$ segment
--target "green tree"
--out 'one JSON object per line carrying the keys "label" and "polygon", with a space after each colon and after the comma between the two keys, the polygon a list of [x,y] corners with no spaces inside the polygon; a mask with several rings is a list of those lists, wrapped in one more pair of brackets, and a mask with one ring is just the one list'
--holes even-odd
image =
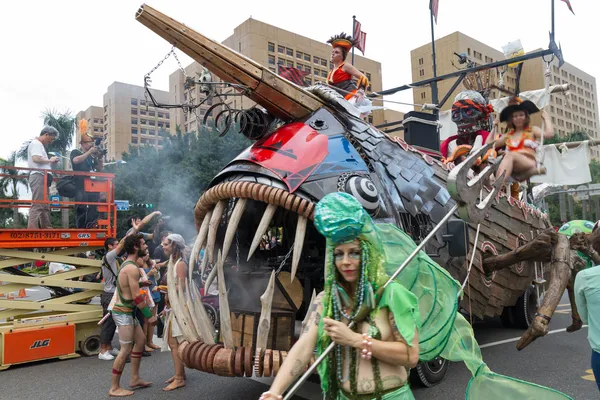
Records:
{"label": "green tree", "polygon": [[[71,144],[73,140],[75,132],[75,118],[69,111],[61,112],[46,110],[42,115],[44,125],[53,126],[58,132],[58,137],[45,149],[49,152],[57,152],[65,156],[67,151],[71,148]],[[22,160],[27,160],[27,148],[31,140],[27,140],[17,153],[17,159]],[[66,167],[66,162],[64,166]]]}
{"label": "green tree", "polygon": [[[12,151],[7,160],[1,160],[0,163],[2,173],[4,176],[0,177],[0,189],[4,197],[10,199],[19,199],[19,189],[23,188],[28,191],[29,189],[27,176],[29,176],[27,172],[14,169],[12,168],[16,167],[17,157],[17,153]],[[18,207],[12,207],[12,219],[16,226],[21,222],[19,215]]]}
{"label": "green tree", "polygon": [[177,134],[169,136],[164,142],[163,149],[157,150],[152,146],[130,146],[129,151],[123,154],[123,159],[127,164],[109,166],[107,170],[115,173],[116,200],[129,200],[130,204],[152,204],[154,208],[133,208],[128,212],[120,212],[118,216],[118,236],[123,235],[128,230],[130,217],[135,214],[146,214],[157,209],[171,217],[169,224],[170,228],[187,237],[195,234],[193,215],[193,209],[201,194],[224,166],[252,143],[233,129],[222,138],[209,129],[203,128],[197,133],[182,133],[177,128]]}

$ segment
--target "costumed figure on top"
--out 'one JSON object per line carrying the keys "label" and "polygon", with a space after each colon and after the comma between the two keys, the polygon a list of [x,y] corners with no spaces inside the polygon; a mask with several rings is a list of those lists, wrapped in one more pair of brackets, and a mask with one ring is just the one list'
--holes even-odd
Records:
{"label": "costumed figure on top", "polygon": [[[373,107],[371,101],[365,97],[365,92],[369,86],[369,81],[367,77],[351,64],[344,62],[355,43],[354,39],[350,36],[342,33],[331,38],[326,42],[332,45],[331,61],[333,68],[329,73],[327,79],[327,84],[335,90],[358,109],[359,109],[361,118],[365,118],[372,110],[383,108],[381,107]],[[357,79],[356,84],[353,79]]]}
{"label": "costumed figure on top", "polygon": [[[493,373],[481,359],[481,353],[470,325],[457,311],[461,285],[423,252],[419,253],[395,279],[386,285],[389,278],[417,247],[410,237],[393,225],[385,223],[375,224],[358,201],[347,193],[333,193],[326,196],[317,204],[314,220],[316,228],[326,239],[326,263],[324,291],[319,295],[309,310],[310,318],[301,335],[288,354],[269,391],[262,394],[261,399],[280,399],[290,384],[304,372],[316,346],[318,355],[322,354],[332,341],[336,344],[335,348],[318,367],[324,398],[345,400],[388,399],[414,399],[407,382],[409,369],[415,366],[419,360],[428,361],[440,356],[452,361],[464,361],[473,375],[467,389],[467,399],[498,400],[511,398],[570,399],[566,395],[550,389]],[[352,329],[347,326],[349,319],[358,323]]]}
{"label": "costumed figure on top", "polygon": [[534,103],[528,100],[523,101],[518,97],[514,97],[509,101],[509,105],[502,110],[500,116],[500,122],[506,122],[509,131],[495,140],[495,149],[504,148],[505,153],[496,175],[498,177],[505,173],[504,183],[510,180],[516,182],[523,182],[536,175],[542,175],[546,173],[546,169],[538,164],[536,158],[538,145],[537,141],[543,136],[548,139],[554,136],[554,128],[547,113],[542,109],[541,116],[545,126],[543,130],[536,126],[530,126],[530,115],[540,111]]}
{"label": "costumed figure on top", "polygon": [[[490,135],[490,115],[493,111],[493,108],[478,91],[472,90],[466,90],[458,94],[453,103],[451,116],[452,120],[458,127],[457,134],[450,137],[443,141],[440,147],[444,163],[448,163],[452,162],[458,164],[464,160],[472,150],[482,147]],[[486,162],[489,156],[487,153],[479,163]]]}

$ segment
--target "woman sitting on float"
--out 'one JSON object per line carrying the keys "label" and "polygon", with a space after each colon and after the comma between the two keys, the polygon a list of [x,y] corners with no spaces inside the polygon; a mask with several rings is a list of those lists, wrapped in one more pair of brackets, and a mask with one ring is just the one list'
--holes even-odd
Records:
{"label": "woman sitting on float", "polygon": [[517,97],[512,97],[507,107],[503,109],[500,115],[500,122],[506,122],[509,131],[495,140],[496,149],[504,148],[505,154],[495,176],[500,176],[505,172],[504,183],[510,178],[514,181],[523,182],[535,175],[542,175],[546,173],[546,169],[538,165],[536,158],[536,151],[538,146],[537,139],[554,137],[554,128],[546,112],[542,109],[541,116],[545,126],[544,131],[537,126],[530,126],[530,115],[540,111],[534,103],[528,100],[524,101]]}
{"label": "woman sitting on float", "polygon": [[[352,65],[345,62],[348,53],[356,43],[351,36],[342,33],[331,38],[326,42],[333,46],[330,60],[333,65],[333,69],[329,73],[327,79],[327,83],[348,100],[355,96],[359,97],[357,101],[364,96],[364,92],[370,84],[367,77]],[[358,80],[357,84],[354,83],[353,78]]]}

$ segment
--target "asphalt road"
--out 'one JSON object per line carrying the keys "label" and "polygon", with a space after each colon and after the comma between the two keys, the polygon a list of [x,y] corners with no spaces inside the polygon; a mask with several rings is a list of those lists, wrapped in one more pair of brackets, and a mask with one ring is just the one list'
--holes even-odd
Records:
{"label": "asphalt road", "polygon": [[[476,324],[475,330],[485,360],[492,371],[557,389],[579,400],[600,399],[599,393],[590,371],[590,349],[586,338],[587,328],[571,334],[562,331],[570,322],[569,305],[565,295],[552,321],[550,329],[558,331],[536,341],[523,351],[518,352],[515,347],[516,341],[523,331],[503,328],[497,319]],[[0,398],[8,400],[57,399],[106,399],[111,375],[111,362],[99,360],[95,357],[40,362],[12,367],[0,373]],[[173,374],[170,353],[156,353],[142,360],[142,377],[155,383],[153,387],[139,390],[133,398],[156,399],[257,399],[268,387],[270,379],[223,378],[193,370],[187,370],[187,386],[172,393],[162,393],[163,382]],[[460,363],[452,363],[444,381],[432,388],[412,388],[417,400],[463,399],[471,373]],[[321,391],[317,382],[313,380],[304,386],[296,399],[321,400]],[[127,365],[122,382],[128,382],[130,369]]]}

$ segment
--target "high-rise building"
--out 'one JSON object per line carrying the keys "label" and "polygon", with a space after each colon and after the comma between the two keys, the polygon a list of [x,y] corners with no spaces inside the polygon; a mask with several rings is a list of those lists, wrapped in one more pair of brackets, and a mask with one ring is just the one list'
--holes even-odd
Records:
{"label": "high-rise building", "polygon": [[88,132],[94,136],[94,138],[104,138],[104,117],[103,108],[98,106],[90,106],[84,111],[80,111],[76,116],[77,125],[76,128],[76,147],[78,146],[81,139],[81,133],[79,129],[79,121],[83,119],[88,120]]}
{"label": "high-rise building", "polygon": [[[556,58],[550,65],[551,78],[550,85],[570,84],[570,92],[551,95],[549,105],[545,108],[554,123],[556,134],[565,135],[574,131],[583,131],[593,138],[598,138],[599,127],[598,104],[595,78],[567,62],[559,70]],[[479,65],[501,60],[505,58],[503,53],[460,32],[455,32],[436,41],[437,76],[454,72],[460,67],[458,54],[462,54]],[[524,63],[520,79],[520,92],[545,88],[544,76],[546,69],[545,62],[540,58],[528,60]],[[430,43],[411,51],[412,81],[420,81],[433,77],[431,44]],[[503,78],[504,88],[510,93],[514,93],[516,85],[516,68],[508,67],[502,77],[505,66],[479,75],[483,83],[498,86],[499,80]],[[414,104],[432,103],[430,86],[413,89]],[[438,83],[439,99],[443,97],[456,80],[450,79]],[[466,88],[462,83],[450,96],[447,102],[443,105],[442,110],[450,110],[454,97]],[[509,95],[494,88],[489,98],[496,98]],[[600,150],[591,147],[592,156],[600,159]],[[539,115],[533,115],[532,124],[541,125]],[[485,82],[489,75],[490,82]]]}
{"label": "high-rise building", "polygon": [[[128,152],[129,145],[138,146],[142,144],[153,145],[161,149],[164,138],[170,134],[171,127],[170,118],[171,111],[154,107],[150,98],[146,98],[144,87],[114,81],[108,88],[103,98],[104,107],[103,112],[105,140],[107,152],[106,158],[110,160],[121,160],[123,152]],[[158,103],[169,103],[171,98],[169,92],[151,89],[151,93]]]}
{"label": "high-rise building", "polygon": [[[331,48],[324,40],[318,41],[300,35],[250,18],[235,28],[233,35],[224,40],[223,44],[261,64],[277,74],[277,65],[293,67],[309,73],[305,78],[306,84],[313,84],[318,81],[325,82],[331,66],[330,60]],[[178,104],[187,102],[189,98],[199,99],[203,98],[197,86],[189,90],[184,89],[185,75],[180,69],[170,74],[169,87],[173,101]],[[382,90],[381,64],[376,61],[366,58],[355,53],[354,65],[367,76],[371,85],[368,91],[378,91]],[[182,131],[195,131],[197,127],[196,116],[190,113],[189,115],[180,109],[174,109],[171,118],[171,124],[181,126]],[[228,100],[233,108],[250,108],[253,104],[247,97],[232,97]],[[197,78],[197,73],[202,71],[202,66],[195,61],[184,69],[187,75]],[[369,116],[369,120],[376,125],[383,123],[385,114],[380,109]],[[197,114],[201,120],[210,105],[206,104],[197,109]],[[348,54],[347,62],[351,61],[352,54]]]}

